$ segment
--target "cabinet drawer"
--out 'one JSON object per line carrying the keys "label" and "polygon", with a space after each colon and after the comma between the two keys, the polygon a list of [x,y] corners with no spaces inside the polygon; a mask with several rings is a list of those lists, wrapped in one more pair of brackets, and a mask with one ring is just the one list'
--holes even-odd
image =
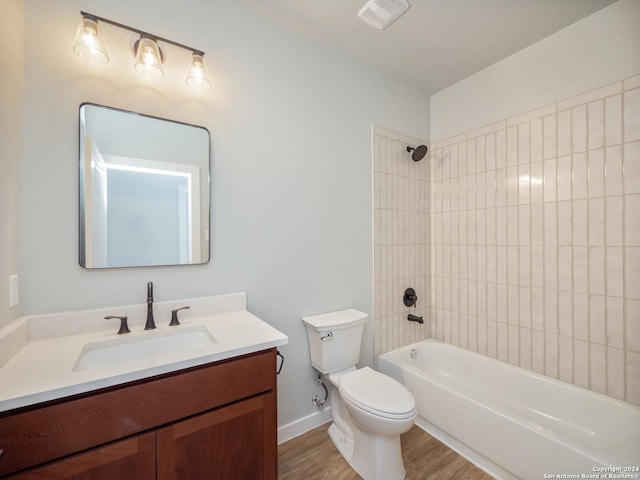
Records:
{"label": "cabinet drawer", "polygon": [[275,389],[275,348],[265,351],[128,384],[42,406],[37,406],[13,413],[8,413],[0,417],[0,449],[5,452],[0,458],[0,476],[15,472],[173,422],[244,398]]}

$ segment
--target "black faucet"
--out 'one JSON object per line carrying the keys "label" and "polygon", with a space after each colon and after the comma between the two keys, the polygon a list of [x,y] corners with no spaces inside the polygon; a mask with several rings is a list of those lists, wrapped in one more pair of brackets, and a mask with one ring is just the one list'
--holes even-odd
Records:
{"label": "black faucet", "polygon": [[154,320],[153,313],[153,283],[148,281],[147,288],[147,317],[145,326],[145,330],[155,329],[156,327]]}

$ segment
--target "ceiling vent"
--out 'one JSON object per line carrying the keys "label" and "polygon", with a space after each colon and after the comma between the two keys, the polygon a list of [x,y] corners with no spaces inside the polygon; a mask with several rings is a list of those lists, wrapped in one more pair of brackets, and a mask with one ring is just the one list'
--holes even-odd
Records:
{"label": "ceiling vent", "polygon": [[369,0],[365,6],[360,11],[358,15],[365,23],[379,30],[383,30],[400,17],[411,5],[405,0]]}

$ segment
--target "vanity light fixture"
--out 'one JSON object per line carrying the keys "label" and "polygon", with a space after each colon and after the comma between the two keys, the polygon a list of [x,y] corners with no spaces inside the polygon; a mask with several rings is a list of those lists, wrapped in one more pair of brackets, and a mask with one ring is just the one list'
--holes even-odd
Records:
{"label": "vanity light fixture", "polygon": [[145,76],[158,79],[164,76],[162,66],[165,56],[159,42],[190,51],[192,55],[186,79],[187,86],[205,91],[211,87],[203,51],[140,30],[105,18],[81,11],[81,19],[76,36],[73,49],[76,54],[83,59],[95,63],[107,63],[109,59],[103,38],[99,34],[99,23],[102,22],[141,35],[133,46],[135,58],[134,69]]}

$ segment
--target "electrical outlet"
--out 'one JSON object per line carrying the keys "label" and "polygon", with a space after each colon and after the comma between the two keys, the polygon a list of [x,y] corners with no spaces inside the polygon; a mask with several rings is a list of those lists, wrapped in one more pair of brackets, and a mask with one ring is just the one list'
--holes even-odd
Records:
{"label": "electrical outlet", "polygon": [[16,307],[19,303],[19,288],[18,275],[14,274],[9,276],[9,307],[11,308]]}

